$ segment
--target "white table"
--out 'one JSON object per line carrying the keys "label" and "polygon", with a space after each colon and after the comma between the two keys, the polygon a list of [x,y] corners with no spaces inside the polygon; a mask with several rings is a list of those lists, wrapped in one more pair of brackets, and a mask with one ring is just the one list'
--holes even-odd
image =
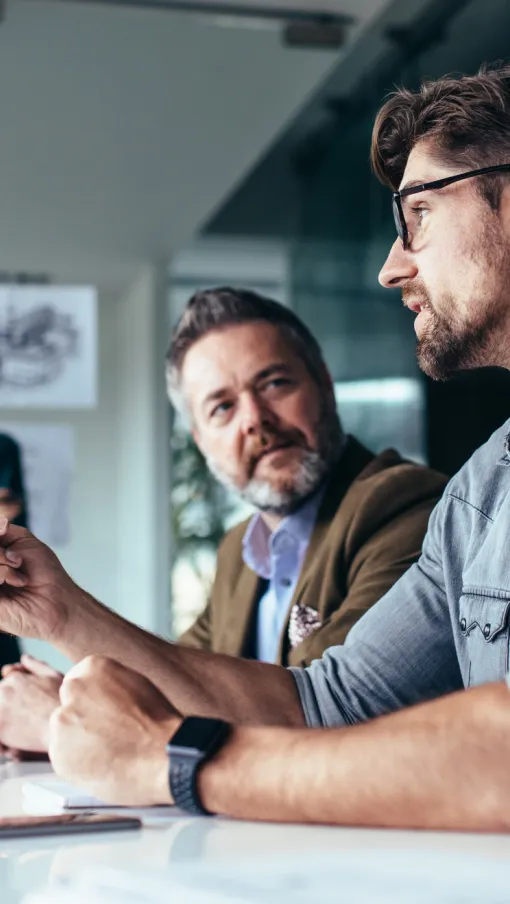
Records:
{"label": "white table", "polygon": [[[469,861],[473,854],[510,862],[510,836],[411,832],[279,825],[242,822],[218,818],[183,818],[166,825],[130,832],[51,837],[22,840],[0,840],[0,904],[18,904],[26,893],[41,888],[53,877],[72,875],[92,867],[110,866],[121,868],[132,867],[158,873],[179,862],[211,862],[253,860],[263,864],[268,858],[292,854],[305,856],[311,853],[365,851],[383,850],[400,851],[405,858],[406,852],[451,852]],[[0,765],[0,816],[23,814],[21,789],[23,781],[37,773],[50,771],[47,764]]]}

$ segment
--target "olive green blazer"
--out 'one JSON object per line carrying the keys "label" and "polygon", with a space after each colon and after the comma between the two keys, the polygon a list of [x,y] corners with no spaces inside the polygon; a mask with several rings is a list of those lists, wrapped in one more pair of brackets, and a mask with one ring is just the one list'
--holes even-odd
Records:
{"label": "olive green blazer", "polygon": [[[329,479],[280,640],[278,659],[279,664],[303,666],[320,657],[328,647],[343,643],[350,629],[367,610],[378,601],[419,557],[429,517],[447,482],[444,476],[428,468],[404,460],[391,448],[375,456],[354,438],[349,437],[337,467]],[[242,542],[248,520],[231,529],[220,544],[216,575],[210,598],[204,611],[180,639],[183,644],[237,656],[250,656],[253,652],[257,604],[265,585],[242,561]],[[288,641],[288,622],[293,604],[308,606],[317,609],[322,625],[292,650]]]}

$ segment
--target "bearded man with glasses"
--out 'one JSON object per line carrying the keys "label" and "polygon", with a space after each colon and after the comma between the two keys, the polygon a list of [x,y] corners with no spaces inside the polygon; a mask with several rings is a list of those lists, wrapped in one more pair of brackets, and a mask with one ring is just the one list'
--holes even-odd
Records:
{"label": "bearded man with glasses", "polygon": [[[75,587],[54,557],[21,528],[7,527],[2,533],[4,589],[0,596],[0,628],[48,639],[75,660],[92,651],[65,679],[60,690],[61,705],[52,715],[49,728],[49,753],[57,773],[116,803],[147,804],[174,801],[194,812],[211,812],[252,819],[488,831],[510,830],[510,696],[508,687],[510,590],[510,421],[503,425],[449,483],[431,518],[421,558],[353,628],[343,646],[332,647],[306,668],[285,668],[169,645],[128,625]],[[399,90],[382,107],[374,127],[372,158],[376,175],[392,188],[398,235],[380,274],[382,286],[401,289],[404,304],[415,313],[419,364],[437,380],[459,370],[483,365],[510,368],[510,65],[424,84],[418,92]],[[7,553],[19,553],[18,568],[9,569]],[[127,667],[135,661],[152,683]]]}

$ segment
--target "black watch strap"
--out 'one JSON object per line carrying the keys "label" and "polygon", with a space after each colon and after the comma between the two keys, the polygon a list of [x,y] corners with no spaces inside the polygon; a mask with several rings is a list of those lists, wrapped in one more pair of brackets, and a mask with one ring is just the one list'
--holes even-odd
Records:
{"label": "black watch strap", "polygon": [[197,774],[202,765],[211,759],[224,743],[229,735],[231,727],[228,723],[219,719],[195,717],[186,717],[166,747],[169,758],[169,784],[172,797],[177,806],[191,813],[201,815],[214,815],[202,805],[197,787]]}
{"label": "black watch strap", "polygon": [[197,772],[202,760],[198,762],[185,756],[170,754],[169,779],[170,789],[175,805],[191,813],[199,815],[213,815],[203,807],[200,801],[196,785]]}

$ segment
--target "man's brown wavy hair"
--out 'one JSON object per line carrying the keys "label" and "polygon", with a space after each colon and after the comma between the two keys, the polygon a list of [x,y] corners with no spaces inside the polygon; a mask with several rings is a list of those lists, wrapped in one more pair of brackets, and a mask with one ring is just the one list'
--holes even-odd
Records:
{"label": "man's brown wavy hair", "polygon": [[[426,80],[416,92],[401,87],[389,96],[376,117],[372,136],[371,161],[373,169],[380,181],[394,190],[398,189],[411,151],[420,141],[426,143],[427,150],[438,163],[462,171],[503,163],[510,163],[510,63],[498,63],[482,66],[476,75],[448,76],[434,81]],[[508,181],[508,175],[483,176],[474,181],[493,209],[498,209],[502,188]]]}

